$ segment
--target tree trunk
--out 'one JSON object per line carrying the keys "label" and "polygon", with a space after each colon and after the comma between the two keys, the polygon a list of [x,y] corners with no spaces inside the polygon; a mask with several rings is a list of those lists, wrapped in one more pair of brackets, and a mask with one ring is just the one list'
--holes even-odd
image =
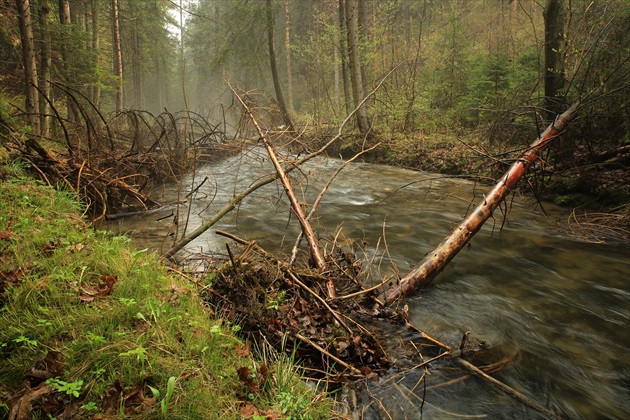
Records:
{"label": "tree trunk", "polygon": [[41,135],[46,138],[49,133],[49,113],[50,107],[48,102],[44,97],[50,99],[50,84],[52,60],[51,49],[51,37],[49,29],[48,20],[50,8],[47,0],[39,0],[39,24],[41,43],[40,63],[39,72],[39,86],[41,93],[39,99],[39,114]]}
{"label": "tree trunk", "polygon": [[286,61],[287,83],[288,105],[290,110],[294,110],[293,94],[292,73],[291,59],[290,42],[290,21],[289,4],[289,0],[286,0],[285,5],[285,49]]}
{"label": "tree trunk", "polygon": [[130,25],[130,29],[132,52],[131,56],[133,84],[133,103],[135,108],[141,110],[145,109],[144,64],[143,43],[140,23],[142,18],[143,9],[143,4],[131,2],[129,5],[129,14],[131,15],[132,25]]}
{"label": "tree trunk", "polygon": [[393,286],[385,292],[385,303],[391,304],[400,299],[429,284],[481,228],[485,221],[492,216],[493,212],[526,172],[529,167],[534,163],[548,145],[565,127],[569,121],[573,118],[579,104],[577,101],[553,122],[528,149],[520,156],[496,185],[466,219],[433,251],[424,258],[418,267],[404,276],[397,285]]}
{"label": "tree trunk", "polygon": [[16,0],[22,49],[22,58],[24,63],[25,75],[25,91],[26,101],[25,105],[31,127],[35,136],[41,135],[39,112],[39,103],[38,82],[36,61],[31,16],[29,0]]}
{"label": "tree trunk", "polygon": [[272,4],[272,0],[267,0],[266,9],[268,40],[270,63],[276,96],[281,111],[283,115],[283,119],[286,126],[289,131],[294,132],[295,130],[287,111],[286,104],[283,97],[278,72],[274,46]]}
{"label": "tree trunk", "polygon": [[114,72],[117,78],[116,103],[116,112],[118,113],[122,112],[123,106],[123,75],[122,58],[120,34],[120,26],[119,17],[118,0],[112,0],[112,31],[113,41],[112,46],[113,50]]}
{"label": "tree trunk", "polygon": [[368,81],[367,66],[365,66],[365,55],[363,58],[360,53],[361,48],[358,47],[361,45],[368,45],[370,38],[367,22],[368,10],[367,12],[368,2],[364,0],[356,0],[357,10],[357,26],[358,30],[357,47],[359,54],[358,58],[361,71],[361,81],[364,92],[368,92]]}
{"label": "tree trunk", "polygon": [[[352,89],[355,107],[359,105],[365,96],[363,86],[362,75],[359,56],[358,31],[358,0],[346,0],[346,16],[347,38],[349,56],[350,72]],[[356,119],[358,128],[362,136],[366,136],[369,131],[369,122],[365,105],[359,108],[356,113]]]}
{"label": "tree trunk", "polygon": [[[63,64],[64,74],[66,83],[72,88],[76,88],[75,83],[75,77],[72,63],[74,59],[73,54],[73,38],[71,34],[72,30],[71,12],[69,0],[59,0],[59,17],[61,25],[64,25],[64,39],[61,45],[61,53]],[[70,95],[66,95],[66,103],[68,115],[68,118],[73,121],[77,121],[79,118],[79,112],[72,96]]]}
{"label": "tree trunk", "polygon": [[347,35],[347,31],[345,21],[345,0],[339,0],[339,16],[340,38],[339,40],[341,60],[341,67],[343,83],[343,87],[345,110],[346,114],[350,113],[352,109],[350,98],[350,85],[348,71],[348,58]]}
{"label": "tree trunk", "polygon": [[[100,7],[99,4],[99,0],[92,0],[92,50],[96,55],[97,65],[100,69],[100,56],[99,52],[100,44],[99,19],[99,11]],[[100,85],[100,81],[101,80],[97,79],[92,88],[91,94],[91,100],[95,107],[99,107],[101,91]]]}
{"label": "tree trunk", "polygon": [[544,104],[549,121],[553,121],[556,115],[560,114],[563,104],[563,99],[558,96],[565,84],[564,62],[565,44],[565,31],[566,13],[564,0],[547,0],[544,11],[545,42],[544,46],[545,56],[544,87],[545,102]]}
{"label": "tree trunk", "polygon": [[[418,41],[414,60],[413,64],[411,80],[409,86],[410,95],[405,116],[404,131],[409,131],[411,126],[412,126],[414,114],[413,110],[413,106],[415,102],[416,92],[416,84],[417,72],[422,49],[422,39],[424,22],[426,14],[426,0],[424,0],[422,8],[422,16],[420,17],[419,28]],[[407,4],[407,10],[408,8],[408,2]]]}

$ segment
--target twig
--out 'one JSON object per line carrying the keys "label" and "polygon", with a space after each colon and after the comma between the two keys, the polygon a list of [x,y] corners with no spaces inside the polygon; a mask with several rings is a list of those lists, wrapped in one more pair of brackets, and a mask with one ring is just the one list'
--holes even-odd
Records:
{"label": "twig", "polygon": [[326,308],[335,318],[348,333],[352,336],[353,334],[352,330],[345,324],[341,318],[328,304],[325,300],[297,278],[291,271],[287,269],[285,271],[291,278],[294,281],[301,287],[322,303]]}
{"label": "twig", "polygon": [[459,365],[472,374],[487,381],[510,396],[530,407],[535,410],[553,418],[560,419],[561,417],[554,412],[544,407],[530,399],[528,397],[505,384],[490,376],[469,362],[461,358],[457,358],[456,361]]}
{"label": "twig", "polygon": [[355,375],[360,376],[364,376],[358,369],[335,356],[306,337],[296,332],[295,337],[305,342],[323,354],[329,357],[341,365],[348,369]]}
{"label": "twig", "polygon": [[439,355],[427,360],[420,364],[413,367],[412,369],[419,369],[426,366],[427,365],[436,360],[438,360],[450,354],[449,352],[445,352],[440,354]]}
{"label": "twig", "polygon": [[[273,173],[253,184],[239,194],[235,195],[231,200],[210,219],[204,222],[201,226],[172,245],[170,249],[164,254],[164,258],[171,258],[180,250],[215,224],[226,214],[233,210],[246,197],[257,189],[274,181],[280,176],[276,173]],[[389,77],[400,65],[400,64],[388,72],[379,83],[354,109],[344,120],[339,127],[338,132],[335,136],[320,148],[288,166],[284,171],[288,173],[303,164],[322,154],[334,143],[342,137],[343,130],[348,123],[357,111],[369,98],[375,94]]]}
{"label": "twig", "polygon": [[[341,297],[337,297],[338,300],[343,300],[348,299],[365,294],[366,294],[378,289],[385,284],[391,280],[391,277],[389,277],[377,285],[374,286],[367,289],[361,290]],[[376,298],[373,299],[382,306],[384,306],[382,302]]]}
{"label": "twig", "polygon": [[[293,210],[309,245],[310,253],[316,268],[322,272],[326,267],[326,262],[319,243],[310,223],[306,217],[302,204],[298,201],[297,197],[286,172],[279,161],[277,155],[266,134],[262,129],[247,104],[230,84],[227,84],[246,111],[260,136],[282,184],[284,186],[285,192],[290,201]],[[335,297],[334,286],[332,289],[329,284],[328,291],[329,297]]]}

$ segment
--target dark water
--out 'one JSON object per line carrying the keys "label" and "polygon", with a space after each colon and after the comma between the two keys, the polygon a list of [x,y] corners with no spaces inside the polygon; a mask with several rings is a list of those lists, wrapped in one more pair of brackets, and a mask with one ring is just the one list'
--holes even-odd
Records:
{"label": "dark water", "polygon": [[[628,244],[600,245],[585,242],[565,234],[558,221],[566,222],[567,212],[546,204],[547,218],[529,198],[514,198],[506,222],[499,211],[438,278],[430,290],[408,301],[413,324],[450,345],[457,345],[464,331],[487,343],[499,353],[519,355],[509,367],[493,376],[567,418],[630,418],[630,335],[627,328],[630,315],[630,250]],[[370,164],[351,164],[335,179],[316,216],[314,226],[323,239],[336,237],[375,263],[377,279],[398,271],[404,273],[437,245],[465,215],[471,202],[478,202],[489,187],[432,174]],[[418,371],[371,386],[377,401],[362,413],[369,418],[543,418],[536,412],[475,378],[463,380],[448,386],[430,388],[445,381],[438,371],[427,377],[428,391],[416,386],[422,373]],[[219,228],[253,240],[269,250],[289,251],[298,233],[297,221],[290,219],[285,196],[277,185],[269,185],[244,201],[240,208],[188,246],[192,250],[224,252],[226,239],[213,234]],[[209,177],[192,201],[189,231],[267,170],[270,162],[252,150],[248,158],[235,158],[205,167],[196,177],[196,184]],[[116,224],[123,231],[135,230],[134,239],[139,246],[157,249],[165,245],[164,237],[173,218],[157,221],[171,210],[141,218],[132,218]],[[307,166],[305,175],[295,176],[309,203],[341,162],[333,159],[321,159]],[[162,189],[162,202],[175,201],[177,186]],[[419,405],[423,394],[426,402],[420,411]],[[189,179],[182,191],[191,189]]]}

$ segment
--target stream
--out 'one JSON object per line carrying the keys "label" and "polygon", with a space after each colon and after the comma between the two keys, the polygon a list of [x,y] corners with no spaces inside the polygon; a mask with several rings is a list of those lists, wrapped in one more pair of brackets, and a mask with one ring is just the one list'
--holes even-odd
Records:
{"label": "stream", "polygon": [[[508,367],[492,375],[567,419],[630,418],[630,335],[627,328],[630,315],[630,246],[626,243],[592,244],[564,233],[568,211],[545,203],[546,216],[530,197],[509,198],[510,210],[506,220],[499,210],[437,278],[431,287],[416,297],[407,299],[412,324],[451,346],[458,346],[464,331],[501,353],[519,355]],[[373,262],[374,283],[391,274],[405,273],[451,231],[491,187],[440,175],[380,165],[356,163],[348,165],[333,182],[314,218],[313,225],[322,238],[334,239],[354,248],[358,255]],[[479,379],[471,378],[433,389],[430,385],[442,382],[439,371],[426,377],[427,391],[418,383],[424,371],[411,371],[394,381],[380,380],[369,387],[376,401],[361,410],[364,418],[523,418],[545,418]],[[238,208],[188,246],[186,250],[225,253],[227,239],[213,233],[221,229],[259,243],[265,250],[289,254],[300,228],[296,220],[289,217],[288,202],[279,183],[269,184],[244,200]],[[179,226],[184,227],[186,212],[191,210],[187,230],[192,231],[232,197],[271,169],[270,161],[261,150],[254,148],[241,155],[203,166],[194,177],[195,187],[205,180],[192,196],[191,207],[183,206]],[[165,239],[173,220],[173,208],[140,217],[131,217],[111,223],[107,228],[129,234],[137,247],[166,250],[172,239]],[[318,158],[293,174],[297,193],[311,203],[341,163],[338,159]],[[178,201],[177,186],[167,185],[154,191],[154,198],[162,203]],[[191,190],[192,178],[183,183],[181,198]],[[391,341],[403,339],[392,332]]]}

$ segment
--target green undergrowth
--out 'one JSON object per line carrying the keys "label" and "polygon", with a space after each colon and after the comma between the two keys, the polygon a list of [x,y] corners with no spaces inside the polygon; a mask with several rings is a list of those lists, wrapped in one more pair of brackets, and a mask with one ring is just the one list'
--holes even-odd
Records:
{"label": "green undergrowth", "polygon": [[[239,327],[224,321],[203,305],[198,295],[198,287],[185,278],[170,273],[155,255],[132,248],[127,238],[89,229],[80,216],[82,209],[73,194],[47,187],[25,176],[17,164],[3,164],[0,169],[0,419],[9,418],[9,411],[18,404],[31,403],[32,408],[23,414],[31,418],[140,418],[197,419],[249,417],[263,419],[270,415],[285,418],[326,418],[330,416],[330,404],[296,375],[294,362],[285,356],[255,356],[237,335]],[[243,379],[243,371],[256,380]],[[35,398],[34,391],[39,390],[44,394]]]}

